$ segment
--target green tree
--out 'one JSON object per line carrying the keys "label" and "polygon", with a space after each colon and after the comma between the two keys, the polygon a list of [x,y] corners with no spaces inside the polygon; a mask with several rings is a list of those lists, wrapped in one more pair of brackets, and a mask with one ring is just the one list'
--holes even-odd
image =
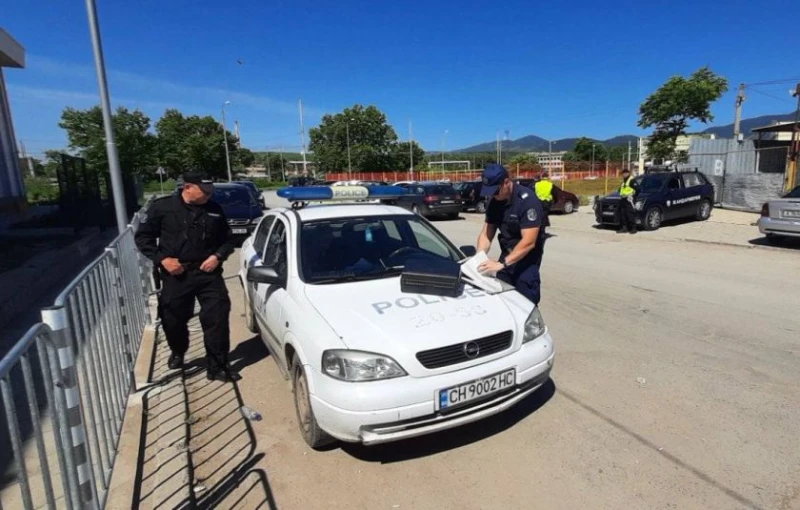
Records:
{"label": "green tree", "polygon": [[394,130],[387,122],[385,115],[374,106],[364,107],[358,104],[345,109],[340,113],[332,115],[328,114],[323,116],[319,126],[309,129],[310,149],[321,171],[339,171],[348,169],[348,144],[350,151],[350,161],[354,171],[371,171],[394,170],[392,157],[396,152],[397,135]]}
{"label": "green tree", "polygon": [[[156,138],[150,131],[150,119],[139,110],[130,111],[120,106],[112,115],[112,121],[120,166],[123,172],[129,174],[143,173],[155,166],[156,160]],[[59,126],[66,131],[69,147],[77,152],[79,156],[85,159],[88,167],[99,172],[105,172],[109,168],[106,150],[106,143],[102,115],[99,105],[86,110],[79,110],[68,107],[62,113]]]}
{"label": "green tree", "polygon": [[[185,116],[177,110],[171,109],[166,111],[156,124],[156,129],[158,136],[158,154],[159,164],[164,167],[170,177],[175,178],[185,171],[196,170],[207,172],[213,177],[227,179],[227,166],[225,152],[225,141],[220,123],[211,116]],[[237,140],[231,133],[226,131],[228,148],[232,166],[249,166],[253,161],[253,154],[248,149],[237,149]]]}
{"label": "green tree", "polygon": [[393,144],[391,151],[390,160],[386,170],[393,171],[405,171],[409,169],[411,164],[411,153],[413,150],[413,161],[415,166],[422,164],[426,164],[425,151],[415,142],[411,142],[412,146],[406,141]]}
{"label": "green tree", "polygon": [[607,153],[607,159],[612,162],[617,162],[625,160],[628,152],[627,147],[619,146],[613,146],[608,148]]}
{"label": "green tree", "polygon": [[232,163],[238,168],[243,169],[252,166],[255,161],[255,154],[249,149],[242,147],[238,147],[235,154],[235,163]]}
{"label": "green tree", "polygon": [[574,159],[568,159],[568,161],[587,161],[604,162],[607,158],[607,152],[605,146],[600,143],[585,137],[581,137],[576,141],[572,151]]}
{"label": "green tree", "polygon": [[512,157],[508,160],[508,164],[513,165],[517,165],[532,166],[538,164],[538,159],[535,155],[526,153],[522,153],[516,155]]}
{"label": "green tree", "polygon": [[655,128],[648,142],[648,155],[656,159],[671,159],[675,157],[675,147],[677,137],[686,133],[690,119],[706,124],[714,119],[710,109],[711,104],[720,98],[728,89],[727,79],[715,74],[707,67],[702,67],[688,77],[674,76],[670,78],[640,105],[638,126],[642,128]]}

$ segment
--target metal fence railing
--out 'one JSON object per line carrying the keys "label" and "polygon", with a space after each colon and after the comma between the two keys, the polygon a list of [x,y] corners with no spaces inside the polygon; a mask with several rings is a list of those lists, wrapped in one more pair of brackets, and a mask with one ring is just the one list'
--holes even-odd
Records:
{"label": "metal fence railing", "polygon": [[129,393],[134,385],[133,368],[145,326],[150,322],[148,299],[152,287],[150,263],[135,249],[134,234],[140,220],[137,212],[128,228],[112,241],[102,254],[80,273],[56,299],[54,305],[42,310],[42,322],[34,325],[0,362],[0,393],[3,411],[0,422],[8,441],[0,435],[0,444],[11,444],[11,452],[0,453],[3,471],[0,481],[0,508],[65,508],[69,509],[102,508],[105,503]]}

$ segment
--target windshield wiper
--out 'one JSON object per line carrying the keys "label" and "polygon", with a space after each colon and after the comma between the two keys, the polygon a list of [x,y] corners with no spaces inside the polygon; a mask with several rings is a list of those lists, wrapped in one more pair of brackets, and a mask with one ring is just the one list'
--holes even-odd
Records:
{"label": "windshield wiper", "polygon": [[315,280],[309,283],[320,284],[342,283],[346,282],[361,281],[383,278],[400,274],[405,266],[389,266],[378,270],[355,274],[350,274],[341,276]]}

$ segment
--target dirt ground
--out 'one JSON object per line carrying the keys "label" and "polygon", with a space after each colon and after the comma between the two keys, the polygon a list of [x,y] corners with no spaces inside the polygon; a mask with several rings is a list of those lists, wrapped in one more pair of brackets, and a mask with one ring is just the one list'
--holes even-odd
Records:
{"label": "dirt ground", "polygon": [[[706,230],[710,237],[757,238],[756,228],[743,223],[735,233],[719,233],[721,223],[685,224],[631,236],[593,228],[590,214],[582,213],[554,219],[544,256],[542,312],[556,344],[556,361],[551,382],[510,412],[464,427],[413,440],[374,447],[340,445],[319,453],[307,448],[298,432],[290,387],[259,340],[244,328],[241,288],[234,275],[235,262],[226,264],[232,301],[232,360],[245,377],[236,387],[207,384],[202,374],[186,376],[194,494],[214,493],[202,506],[297,509],[338,508],[402,509],[659,508],[800,508],[800,324],[797,277],[800,272],[800,250],[765,249],[749,243],[687,241],[683,231]],[[457,244],[473,244],[482,219],[465,213],[460,220],[434,223]],[[261,421],[245,421],[237,412],[242,403],[264,415]]]}

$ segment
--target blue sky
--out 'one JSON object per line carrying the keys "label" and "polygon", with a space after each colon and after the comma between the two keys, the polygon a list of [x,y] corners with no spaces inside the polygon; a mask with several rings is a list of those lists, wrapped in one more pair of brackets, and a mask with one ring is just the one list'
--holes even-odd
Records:
{"label": "blue sky", "polygon": [[[687,74],[704,64],[728,78],[732,89],[713,108],[718,125],[731,122],[736,84],[800,77],[796,53],[800,35],[787,21],[800,19],[800,1],[774,0],[762,5],[749,1],[671,0],[601,2],[581,0],[553,2],[428,1],[385,2],[370,0],[310,1],[97,0],[112,102],[145,111],[154,121],[170,106],[186,112],[219,116],[221,104],[228,99],[227,121],[239,120],[243,144],[256,150],[298,150],[300,143],[297,99],[304,99],[306,127],[314,126],[324,112],[335,112],[355,103],[373,104],[385,112],[401,138],[408,137],[408,121],[413,121],[414,136],[426,150],[440,151],[445,129],[447,150],[495,139],[495,132],[509,130],[511,139],[531,134],[553,139],[581,135],[599,138],[642,132],[635,127],[639,103],[672,74]],[[84,5],[83,1],[27,0],[3,11],[3,27],[27,49],[27,69],[4,69],[17,136],[32,154],[66,145],[57,123],[61,110],[68,105],[85,109],[98,101]],[[743,117],[793,111],[788,83],[760,86],[748,94]]]}

